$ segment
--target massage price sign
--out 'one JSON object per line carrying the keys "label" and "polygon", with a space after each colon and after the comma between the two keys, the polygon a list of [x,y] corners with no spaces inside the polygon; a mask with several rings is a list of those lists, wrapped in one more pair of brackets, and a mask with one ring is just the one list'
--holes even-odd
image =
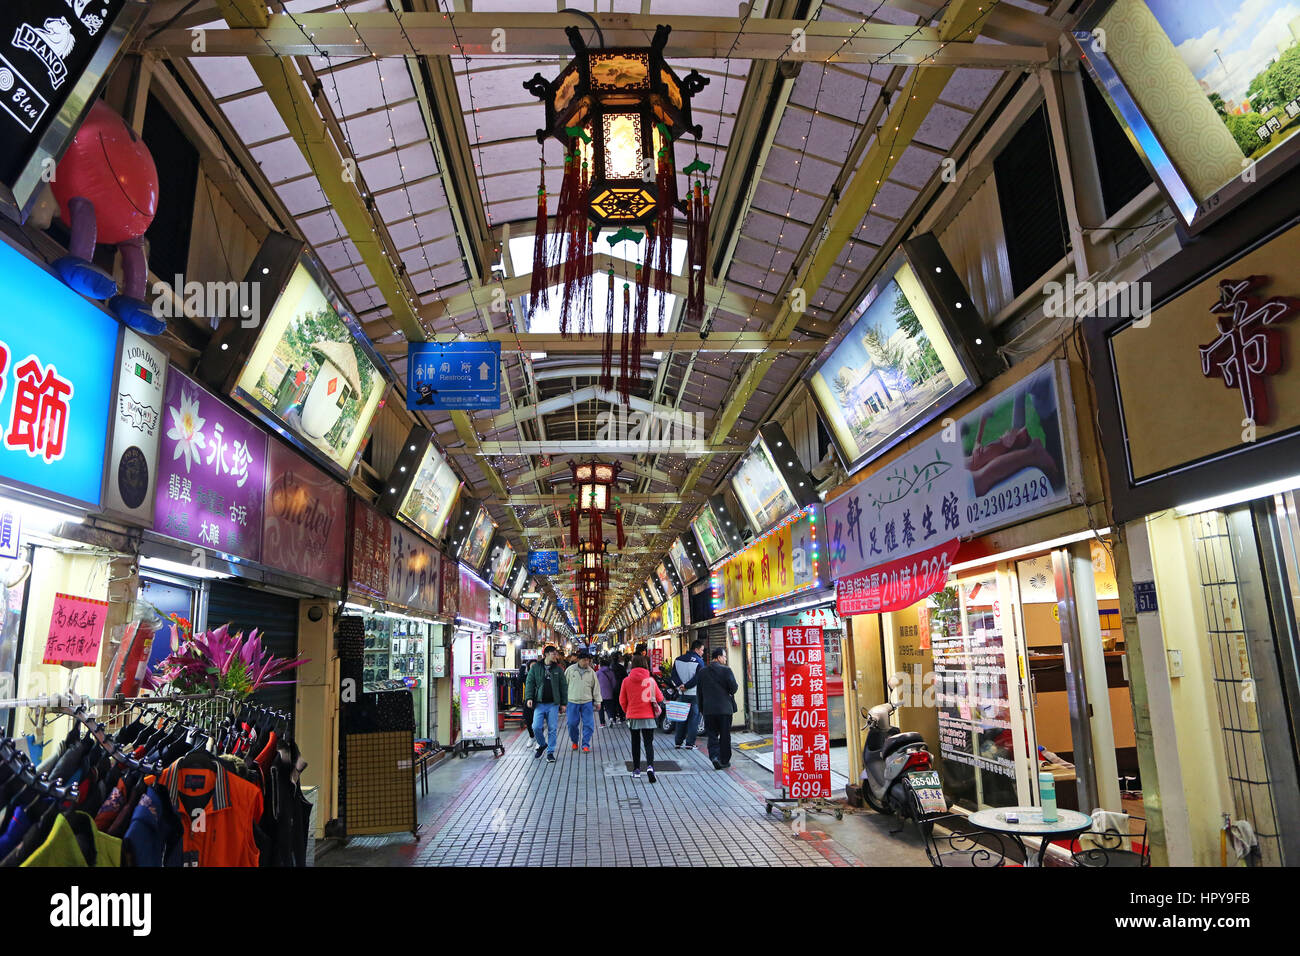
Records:
{"label": "massage price sign", "polygon": [[95,665],[98,661],[99,652],[108,612],[108,602],[60,593],[56,593],[43,658],[43,664]]}
{"label": "massage price sign", "polygon": [[779,695],[781,743],[777,786],[784,785],[793,799],[829,798],[831,794],[829,727],[823,637],[822,627],[813,626],[773,628],[773,695]]}

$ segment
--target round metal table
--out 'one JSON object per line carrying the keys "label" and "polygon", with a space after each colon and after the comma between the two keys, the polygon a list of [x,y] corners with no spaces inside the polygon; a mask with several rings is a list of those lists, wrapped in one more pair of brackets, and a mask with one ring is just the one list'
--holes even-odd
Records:
{"label": "round metal table", "polygon": [[[1042,866],[1047,847],[1052,840],[1065,837],[1071,838],[1089,830],[1093,822],[1090,816],[1074,810],[1058,809],[1058,820],[1054,822],[1043,821],[1042,809],[1038,807],[1004,807],[981,810],[968,815],[969,822],[982,829],[1011,836],[1024,851],[1027,866]],[[1042,838],[1036,859],[1030,855],[1022,840],[1026,835]],[[1019,822],[1007,822],[1008,815],[1017,817]]]}

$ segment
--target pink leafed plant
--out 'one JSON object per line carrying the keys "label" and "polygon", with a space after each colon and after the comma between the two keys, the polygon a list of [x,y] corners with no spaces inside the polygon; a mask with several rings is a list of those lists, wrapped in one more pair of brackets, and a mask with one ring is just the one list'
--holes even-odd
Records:
{"label": "pink leafed plant", "polygon": [[155,671],[147,675],[143,683],[146,688],[156,690],[168,685],[179,694],[216,692],[242,698],[269,686],[292,684],[293,680],[272,680],[308,662],[309,658],[301,657],[293,659],[277,658],[264,649],[258,629],[252,630],[246,638],[242,631],[231,634],[229,625],[192,636],[176,645],[176,625],[172,624],[172,645],[178,649],[161,662]]}

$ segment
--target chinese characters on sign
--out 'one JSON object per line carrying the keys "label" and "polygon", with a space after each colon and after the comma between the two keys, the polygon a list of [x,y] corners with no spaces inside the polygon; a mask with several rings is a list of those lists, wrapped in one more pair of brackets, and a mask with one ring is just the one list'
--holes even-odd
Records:
{"label": "chinese characters on sign", "polygon": [[720,580],[720,588],[715,588],[714,611],[731,610],[783,596],[817,584],[819,557],[816,508],[810,508],[761,536],[716,569],[714,577]]}
{"label": "chinese characters on sign", "polygon": [[960,543],[954,539],[935,548],[841,578],[836,581],[837,612],[842,616],[869,613],[889,613],[907,608],[943,588],[949,576],[949,570]]}
{"label": "chinese characters on sign", "polygon": [[1245,418],[1256,425],[1270,424],[1273,417],[1269,402],[1265,376],[1282,371],[1285,352],[1283,330],[1267,327],[1275,323],[1291,319],[1300,311],[1300,298],[1289,296],[1273,296],[1265,300],[1248,292],[1268,282],[1266,276],[1250,276],[1245,278],[1220,280],[1220,299],[1209,311],[1217,316],[1218,338],[1199,348],[1203,376],[1222,378],[1225,387],[1238,389],[1241,394]]}
{"label": "chinese characters on sign", "polygon": [[495,739],[498,735],[496,707],[497,698],[495,686],[495,674],[466,674],[460,677],[460,710],[461,738],[467,740]]}
{"label": "chinese characters on sign", "polygon": [[500,342],[467,342],[433,343],[424,342],[408,344],[408,377],[407,408],[412,409],[471,409],[500,407]]}
{"label": "chinese characters on sign", "polygon": [[1055,364],[1048,363],[826,504],[826,521],[831,578],[836,580],[934,548],[941,542],[970,537],[1069,504],[1070,495]]}
{"label": "chinese characters on sign", "polygon": [[110,425],[110,452],[104,486],[103,502],[105,507],[127,514],[148,525],[152,523],[152,505],[158,469],[157,462],[163,414],[165,380],[167,369],[166,353],[131,330],[125,328],[117,365],[117,390]]}
{"label": "chinese characters on sign", "polygon": [[168,370],[158,487],[155,497],[155,530],[174,538],[256,560],[261,560],[267,437],[259,429],[175,368]]}
{"label": "chinese characters on sign", "polygon": [[72,663],[91,666],[96,666],[107,616],[108,602],[60,593],[56,593],[43,659],[44,664]]}
{"label": "chinese characters on sign", "polygon": [[388,519],[374,508],[358,498],[354,498],[353,505],[351,544],[352,554],[350,588],[374,597],[385,598],[387,594],[391,543],[389,537]]}
{"label": "chinese characters on sign", "polygon": [[831,797],[829,726],[823,633],[819,626],[773,628],[773,667],[774,719],[779,720],[781,737],[777,786],[784,784],[793,799]]}

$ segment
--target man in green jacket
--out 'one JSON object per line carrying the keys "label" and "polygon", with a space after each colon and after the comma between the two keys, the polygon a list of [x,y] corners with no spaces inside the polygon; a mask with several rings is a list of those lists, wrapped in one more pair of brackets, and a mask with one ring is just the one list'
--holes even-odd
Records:
{"label": "man in green jacket", "polygon": [[[526,677],[524,694],[527,705],[534,708],[534,737],[537,742],[534,758],[540,758],[545,751],[549,762],[555,762],[555,748],[560,716],[564,713],[567,702],[567,683],[563,669],[557,661],[558,649],[553,645],[547,645],[544,650],[542,660],[535,662]],[[543,743],[543,735],[549,726],[549,732]]]}

